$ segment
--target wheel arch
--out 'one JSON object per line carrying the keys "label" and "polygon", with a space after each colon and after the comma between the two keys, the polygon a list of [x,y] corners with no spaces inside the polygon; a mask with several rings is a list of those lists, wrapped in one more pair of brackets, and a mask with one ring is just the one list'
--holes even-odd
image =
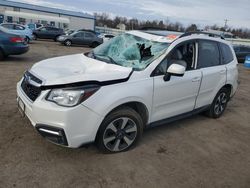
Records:
{"label": "wheel arch", "polygon": [[[137,112],[141,117],[143,121],[143,124],[144,128],[145,128],[149,120],[149,111],[147,107],[144,103],[137,101],[128,101],[130,102],[125,102],[121,104],[117,105],[107,112],[102,121],[103,122],[107,116],[111,114],[113,112],[122,108],[127,107],[131,108]],[[96,133],[95,140],[96,140],[99,130],[101,126],[100,125]]]}
{"label": "wheel arch", "polygon": [[233,85],[228,83],[228,84],[224,85],[221,89],[224,88],[228,89],[230,92],[230,97],[233,89]]}
{"label": "wheel arch", "polygon": [[114,111],[124,107],[127,107],[131,108],[137,112],[141,117],[143,121],[144,126],[148,123],[149,117],[149,113],[148,109],[145,104],[141,103],[143,102],[134,101],[130,101],[132,102],[128,102],[121,104],[118,106],[112,109],[105,117],[106,117],[111,113]]}

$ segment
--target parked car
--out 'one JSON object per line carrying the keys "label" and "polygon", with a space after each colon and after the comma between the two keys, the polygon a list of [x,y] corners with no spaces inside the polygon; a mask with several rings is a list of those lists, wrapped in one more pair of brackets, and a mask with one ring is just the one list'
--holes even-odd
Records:
{"label": "parked car", "polygon": [[93,32],[87,31],[78,31],[68,35],[63,35],[59,37],[58,36],[58,41],[66,46],[77,45],[87,45],[91,47],[95,47],[103,43],[103,39],[96,36]]}
{"label": "parked car", "polygon": [[194,34],[188,33],[178,36],[172,34],[168,36],[160,36],[140,31],[131,31],[120,35],[94,49],[90,52],[48,59],[35,64],[24,76],[17,85],[18,103],[21,112],[29,118],[32,124],[41,135],[50,141],[63,146],[76,148],[88,143],[95,142],[102,151],[110,153],[125,151],[135,145],[141,137],[144,129],[148,127],[153,127],[205,111],[210,118],[219,118],[225,110],[228,102],[235,94],[238,84],[237,60],[231,44],[222,39],[201,34]]}
{"label": "parked car", "polygon": [[60,35],[64,35],[65,34],[63,30],[63,29],[58,28],[54,27],[46,26],[44,27],[42,27],[33,31],[34,38],[35,40],[40,39],[53,39],[54,41],[58,41],[57,40]]}
{"label": "parked car", "polygon": [[6,57],[10,55],[19,55],[25,53],[29,50],[29,47],[23,36],[18,35],[10,33],[9,30],[6,29],[1,26],[0,27],[0,60],[3,60],[5,56]]}
{"label": "parked car", "polygon": [[41,27],[43,27],[43,24],[35,23],[30,23],[26,25],[33,31]]}
{"label": "parked car", "polygon": [[235,45],[234,48],[234,50],[235,52],[239,63],[244,63],[245,59],[247,55],[250,55],[250,46],[239,45]]}
{"label": "parked car", "polygon": [[69,35],[75,32],[75,30],[69,29],[67,30],[65,30],[65,35]]}
{"label": "parked car", "polygon": [[32,39],[33,41],[33,35],[32,30],[31,30],[26,26],[18,24],[12,23],[4,23],[0,24],[0,26],[1,26],[9,30],[9,32],[17,35],[21,35],[25,37],[25,40],[29,43]]}
{"label": "parked car", "polygon": [[99,37],[103,39],[103,42],[105,42],[115,37],[114,35],[110,34],[101,34],[97,37]]}

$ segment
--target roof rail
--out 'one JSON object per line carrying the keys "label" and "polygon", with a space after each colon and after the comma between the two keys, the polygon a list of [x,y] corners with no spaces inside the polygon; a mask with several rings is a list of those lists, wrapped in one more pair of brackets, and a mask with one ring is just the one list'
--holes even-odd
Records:
{"label": "roof rail", "polygon": [[208,35],[210,37],[218,37],[222,39],[226,39],[224,37],[218,34],[211,33],[207,32],[199,31],[196,31],[192,32],[187,32],[180,36],[179,38],[180,38],[188,36],[195,34],[199,34]]}

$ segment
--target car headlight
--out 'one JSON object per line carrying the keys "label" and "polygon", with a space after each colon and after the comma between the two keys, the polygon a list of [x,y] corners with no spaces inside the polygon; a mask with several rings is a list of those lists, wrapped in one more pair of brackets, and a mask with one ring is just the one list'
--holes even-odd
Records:
{"label": "car headlight", "polygon": [[76,88],[55,89],[52,89],[49,93],[46,98],[46,100],[53,102],[61,106],[70,107],[71,107],[75,106],[81,103],[95,93],[100,87],[98,86],[93,86],[95,87]]}

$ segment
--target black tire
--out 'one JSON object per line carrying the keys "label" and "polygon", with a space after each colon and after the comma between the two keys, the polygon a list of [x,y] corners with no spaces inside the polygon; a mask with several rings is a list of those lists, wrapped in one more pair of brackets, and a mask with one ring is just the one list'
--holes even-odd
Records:
{"label": "black tire", "polygon": [[26,36],[25,40],[29,45],[30,41],[30,38]]}
{"label": "black tire", "polygon": [[54,40],[56,43],[58,41],[59,35],[55,37]]}
{"label": "black tire", "polygon": [[100,45],[99,44],[98,42],[94,42],[89,46],[93,48],[94,48]]}
{"label": "black tire", "polygon": [[36,34],[33,34],[33,40],[37,40],[38,38]]}
{"label": "black tire", "polygon": [[72,41],[70,40],[65,40],[64,43],[65,46],[71,46],[72,45]]}
{"label": "black tire", "polygon": [[99,149],[104,153],[116,153],[129,150],[131,147],[135,146],[140,139],[142,135],[143,131],[143,122],[141,117],[136,111],[131,108],[127,107],[126,107],[118,109],[112,112],[105,118],[100,127],[98,131],[96,139],[96,143]]}
{"label": "black tire", "polygon": [[208,117],[215,118],[215,119],[221,117],[221,116],[224,112],[227,106],[227,104],[230,98],[230,89],[224,87],[218,92],[213,101],[213,102],[210,107],[209,110],[205,113]]}
{"label": "black tire", "polygon": [[5,57],[5,55],[1,49],[0,50],[0,61],[2,61]]}

